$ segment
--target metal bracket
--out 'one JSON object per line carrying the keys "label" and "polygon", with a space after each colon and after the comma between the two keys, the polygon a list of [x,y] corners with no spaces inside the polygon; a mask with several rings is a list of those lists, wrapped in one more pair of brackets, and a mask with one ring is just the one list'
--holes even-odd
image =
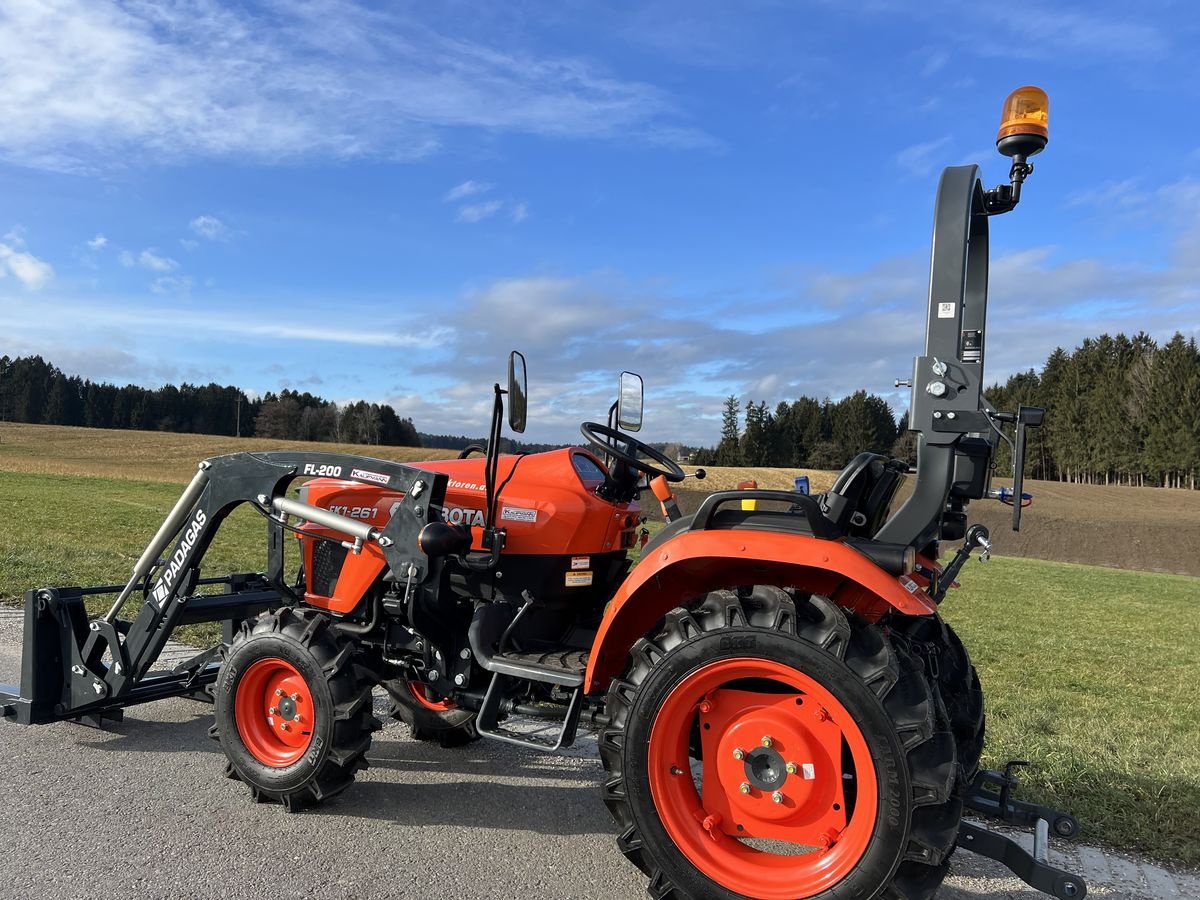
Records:
{"label": "metal bracket", "polygon": [[1019,785],[1016,769],[1029,765],[1025,760],[1010,760],[1002,771],[986,770],[978,773],[964,799],[964,807],[1007,823],[1034,827],[1033,854],[1029,853],[1010,837],[967,822],[961,822],[959,828],[959,846],[1001,862],[1028,884],[1038,890],[1064,900],[1079,900],[1087,894],[1086,883],[1082,877],[1049,865],[1049,833],[1052,826],[1057,835],[1067,838],[1074,837],[1080,829],[1077,820],[1072,816],[1044,806],[1013,800],[1009,794]]}
{"label": "metal bracket", "polygon": [[[1081,900],[1087,893],[1086,883],[1081,877],[1056,868],[1028,853],[1009,837],[968,822],[961,822],[959,829],[959,846],[1002,863],[1028,884],[1038,890],[1062,900]],[[1045,826],[1045,820],[1038,820]]]}

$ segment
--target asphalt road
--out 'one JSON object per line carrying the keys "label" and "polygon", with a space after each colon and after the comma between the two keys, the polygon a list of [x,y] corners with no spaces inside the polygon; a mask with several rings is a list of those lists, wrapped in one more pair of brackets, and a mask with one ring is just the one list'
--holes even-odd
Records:
{"label": "asphalt road", "polygon": [[[288,816],[278,804],[252,804],[245,785],[222,778],[223,754],[207,736],[212,707],[179,698],[132,708],[123,722],[102,731],[68,723],[29,728],[0,723],[4,763],[0,768],[0,898],[246,898],[269,897],[523,898],[530,900],[645,897],[645,878],[616,851],[613,825],[598,795],[602,771],[589,738],[567,756],[543,755],[491,741],[449,751],[411,740],[404,725],[391,722],[377,737],[368,756],[371,766],[347,792],[318,809]],[[1085,860],[1111,887],[1094,883],[1090,895],[1118,898],[1200,898],[1200,881],[1168,874],[1155,867],[1084,848]],[[997,864],[964,852],[955,855],[953,876],[939,894],[940,900],[1034,900],[1041,897]],[[0,682],[18,680],[21,624],[16,611],[0,610]],[[1064,861],[1080,864],[1079,851],[1072,849]]]}

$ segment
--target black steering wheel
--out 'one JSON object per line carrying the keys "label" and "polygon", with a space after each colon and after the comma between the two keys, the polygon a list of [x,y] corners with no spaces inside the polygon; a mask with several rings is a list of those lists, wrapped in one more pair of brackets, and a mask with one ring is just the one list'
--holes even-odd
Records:
{"label": "black steering wheel", "polygon": [[676,483],[684,480],[686,475],[677,463],[665,454],[618,430],[595,422],[585,422],[581,424],[580,431],[589,444],[631,467],[652,477],[663,476],[670,482]]}

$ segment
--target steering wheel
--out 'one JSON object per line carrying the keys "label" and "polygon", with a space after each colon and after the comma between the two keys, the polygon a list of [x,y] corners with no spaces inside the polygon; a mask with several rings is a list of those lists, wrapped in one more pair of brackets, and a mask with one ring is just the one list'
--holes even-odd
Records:
{"label": "steering wheel", "polygon": [[663,476],[671,483],[683,482],[686,475],[677,463],[663,453],[622,432],[603,424],[592,422],[583,422],[580,428],[581,433],[590,444],[629,466],[652,477]]}

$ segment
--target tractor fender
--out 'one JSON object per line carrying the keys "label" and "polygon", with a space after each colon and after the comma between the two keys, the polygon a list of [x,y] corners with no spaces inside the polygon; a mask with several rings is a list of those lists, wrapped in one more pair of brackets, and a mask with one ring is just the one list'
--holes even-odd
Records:
{"label": "tractor fender", "polygon": [[890,574],[847,544],[803,535],[723,530],[684,532],[656,548],[636,566],[609,603],[593,643],[583,686],[588,693],[600,690],[623,668],[628,652],[637,639],[646,635],[667,612],[684,602],[718,588],[758,584],[793,587],[830,597],[836,603],[874,621],[892,611],[914,616],[933,615],[938,608],[913,579]]}

